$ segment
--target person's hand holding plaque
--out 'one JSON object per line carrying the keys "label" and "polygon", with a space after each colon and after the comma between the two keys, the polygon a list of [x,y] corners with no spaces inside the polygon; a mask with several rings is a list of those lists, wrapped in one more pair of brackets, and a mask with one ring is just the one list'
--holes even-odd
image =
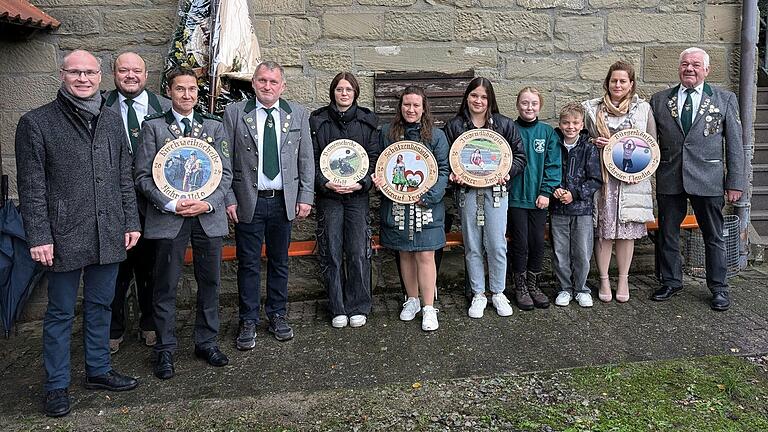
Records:
{"label": "person's hand holding plaque", "polygon": [[185,199],[181,199],[177,201],[176,209],[176,213],[181,216],[186,217],[193,217],[208,212],[210,208],[209,204],[205,201]]}
{"label": "person's hand holding plaque", "polygon": [[449,176],[449,180],[459,185],[464,185],[465,183],[460,176],[452,172],[451,172]]}

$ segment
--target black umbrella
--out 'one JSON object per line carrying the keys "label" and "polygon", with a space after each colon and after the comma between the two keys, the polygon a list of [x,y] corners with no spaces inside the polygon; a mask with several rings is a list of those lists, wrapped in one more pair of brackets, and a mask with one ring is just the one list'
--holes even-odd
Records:
{"label": "black umbrella", "polygon": [[18,318],[34,286],[43,274],[43,268],[32,260],[27,243],[22,218],[16,206],[7,197],[7,176],[3,175],[2,180],[2,207],[0,207],[0,313],[6,338],[9,336],[12,325]]}

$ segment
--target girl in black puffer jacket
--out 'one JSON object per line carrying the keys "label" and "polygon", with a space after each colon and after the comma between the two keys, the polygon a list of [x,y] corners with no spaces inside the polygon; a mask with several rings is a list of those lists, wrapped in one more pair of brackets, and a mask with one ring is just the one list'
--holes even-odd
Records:
{"label": "girl in black puffer jacket", "polygon": [[[359,327],[365,324],[371,308],[371,294],[370,279],[371,237],[368,192],[372,185],[371,178],[380,150],[378,119],[369,109],[357,106],[360,85],[352,73],[342,72],[335,76],[330,85],[329,94],[330,104],[313,112],[310,117],[316,168],[315,190],[317,194],[317,242],[323,281],[328,293],[330,311],[333,316],[332,326],[338,328],[347,326]],[[368,173],[359,181],[349,186],[343,186],[330,181],[323,173],[320,166],[321,153],[332,142],[339,139],[350,139],[361,145],[369,156]]]}

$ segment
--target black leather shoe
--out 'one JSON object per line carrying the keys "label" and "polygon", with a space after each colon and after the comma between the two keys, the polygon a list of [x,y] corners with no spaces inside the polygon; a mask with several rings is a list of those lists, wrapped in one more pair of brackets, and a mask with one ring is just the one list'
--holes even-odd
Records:
{"label": "black leather shoe", "polygon": [[724,311],[728,310],[730,306],[729,293],[726,291],[714,292],[711,302],[711,309],[718,311]]}
{"label": "black leather shoe", "polygon": [[218,367],[222,367],[228,365],[229,361],[226,355],[221,352],[217,346],[213,346],[203,349],[204,348],[195,347],[195,356],[205,360],[212,366]]}
{"label": "black leather shoe", "polygon": [[70,405],[70,401],[67,388],[60,389],[56,389],[46,392],[46,397],[44,405],[44,411],[46,416],[51,417],[61,417],[69,414],[71,410]]}
{"label": "black leather shoe", "polygon": [[167,351],[162,351],[157,354],[156,362],[154,368],[154,374],[158,379],[166,380],[172,378],[175,374],[173,359],[172,353]]}
{"label": "black leather shoe", "polygon": [[253,349],[255,346],[256,324],[256,320],[243,320],[240,322],[238,336],[236,340],[236,345],[238,350],[244,351]]}
{"label": "black leather shoe", "polygon": [[102,375],[91,377],[86,377],[85,382],[85,389],[103,389],[113,391],[125,391],[135,389],[138,385],[138,379],[120,374],[114,370],[110,370],[110,371]]}
{"label": "black leather shoe", "polygon": [[659,301],[664,301],[669,299],[678,293],[682,290],[682,286],[680,287],[672,287],[662,286],[653,293],[650,300]]}
{"label": "black leather shoe", "polygon": [[268,331],[273,334],[275,338],[279,341],[286,341],[292,339],[294,335],[292,328],[288,324],[286,318],[281,315],[277,314],[270,317]]}

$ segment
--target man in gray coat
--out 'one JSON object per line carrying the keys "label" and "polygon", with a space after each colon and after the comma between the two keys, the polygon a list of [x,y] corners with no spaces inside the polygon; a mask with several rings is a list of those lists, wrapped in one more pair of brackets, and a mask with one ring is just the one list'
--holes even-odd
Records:
{"label": "man in gray coat", "polygon": [[70,410],[68,387],[70,383],[70,341],[81,274],[83,281],[83,318],[86,378],[85,388],[119,391],[134,389],[138,380],[119,374],[111,368],[109,353],[110,310],[119,263],[125,259],[127,250],[135,245],[140,235],[134,188],[131,176],[131,159],[122,123],[118,114],[101,108],[101,97],[98,91],[101,75],[100,63],[90,52],[78,50],[65,56],[60,72],[62,86],[53,102],[31,111],[20,119],[16,133],[17,180],[20,205],[32,258],[46,267],[48,280],[48,302],[43,331],[43,361],[46,372],[44,411],[49,416],[56,417],[68,414]]}
{"label": "man in gray coat", "polygon": [[652,95],[651,104],[656,122],[662,159],[656,174],[657,201],[659,212],[659,238],[657,246],[658,260],[662,286],[653,293],[652,300],[665,301],[682,290],[682,271],[679,241],[680,224],[687,213],[687,200],[691,203],[705,242],[707,284],[712,294],[711,309],[725,312],[730,306],[726,273],[726,253],[723,235],[724,218],[722,212],[725,198],[730,202],[738,201],[747,185],[745,170],[745,153],[742,143],[742,132],[736,97],[732,92],[711,86],[704,81],[709,73],[709,56],[703,49],[692,47],[680,53],[679,74],[680,84],[669,90],[665,90]]}
{"label": "man in gray coat", "polygon": [[262,244],[266,243],[267,263],[267,293],[265,312],[269,320],[268,330],[279,342],[293,338],[293,332],[286,319],[288,264],[288,250],[291,234],[291,222],[297,216],[301,218],[309,215],[314,198],[314,157],[309,125],[309,114],[305,107],[280,98],[286,86],[283,67],[270,61],[258,64],[252,80],[256,98],[230,105],[225,110],[224,123],[229,139],[233,144],[232,154],[233,172],[232,187],[227,197],[227,213],[235,223],[238,265],[239,314],[240,324],[236,343],[239,350],[249,350],[255,347],[255,329],[259,322],[260,300],[260,277]]}
{"label": "man in gray coat", "polygon": [[[175,314],[176,292],[182,269],[187,246],[191,239],[193,254],[194,272],[197,285],[197,306],[194,333],[195,355],[218,367],[227,365],[229,360],[219,349],[217,342],[219,323],[218,304],[223,236],[229,233],[224,199],[232,181],[229,148],[220,118],[194,111],[198,98],[197,79],[193,70],[182,68],[170,72],[167,77],[168,89],[172,102],[172,110],[147,117],[142,128],[136,158],[135,178],[138,189],[150,202],[146,210],[145,237],[156,240],[156,263],[154,269],[154,316],[157,330],[156,359],[154,374],[161,379],[169,379],[175,375],[173,354],[177,347]],[[222,167],[220,182],[206,198],[196,199],[182,196],[174,200],[162,192],[153,178],[153,162],[158,152],[168,143],[181,137],[191,137],[204,141],[215,150],[212,155],[206,153],[212,159],[218,157]],[[192,193],[201,188],[192,179],[194,173],[199,174],[206,169],[210,170],[209,176],[213,175],[212,162],[206,168],[201,161],[194,162],[196,150],[184,150],[175,155],[187,158],[184,165],[185,177],[174,187]]]}
{"label": "man in gray coat", "polygon": [[[139,140],[139,132],[145,116],[163,112],[171,108],[170,100],[158,96],[145,88],[148,76],[144,60],[135,52],[123,52],[114,59],[113,72],[116,89],[103,93],[104,108],[113,111],[121,116],[129,143],[129,150],[135,159],[136,147]],[[155,255],[154,242],[142,236],[136,246],[129,251],[127,259],[121,263],[116,283],[114,299],[112,305],[112,316],[110,330],[110,353],[115,354],[123,340],[125,328],[125,301],[131,281],[135,276],[137,298],[140,311],[139,327],[141,331],[141,336],[147,346],[154,346],[156,339],[155,327],[152,311],[152,271]],[[140,221],[143,227],[147,201],[140,194],[137,198]]]}

